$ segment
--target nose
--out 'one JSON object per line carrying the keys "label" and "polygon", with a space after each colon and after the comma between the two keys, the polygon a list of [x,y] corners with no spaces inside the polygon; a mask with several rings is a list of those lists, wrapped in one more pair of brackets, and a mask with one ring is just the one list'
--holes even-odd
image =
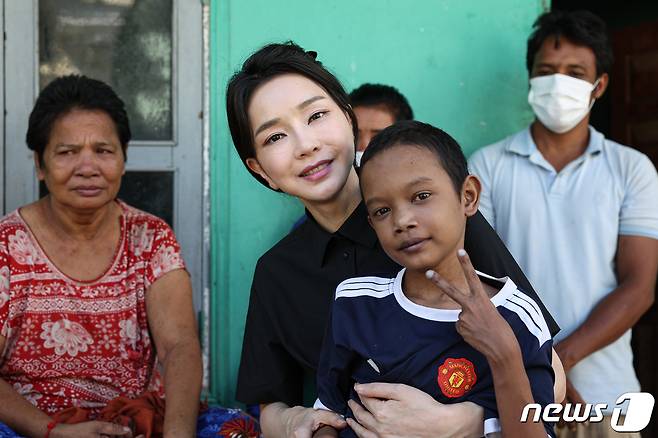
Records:
{"label": "nose", "polygon": [[97,157],[93,150],[90,150],[86,148],[83,148],[78,155],[78,160],[76,164],[75,171],[77,176],[87,177],[91,177],[95,176],[99,174],[97,159]]}
{"label": "nose", "polygon": [[399,234],[414,228],[417,226],[417,222],[415,216],[410,208],[397,208],[394,212],[393,218],[394,222],[395,232]]}
{"label": "nose", "polygon": [[305,127],[298,131],[297,136],[297,142],[295,152],[297,157],[300,158],[306,157],[316,152],[320,149],[320,143],[315,135],[311,131],[309,128]]}

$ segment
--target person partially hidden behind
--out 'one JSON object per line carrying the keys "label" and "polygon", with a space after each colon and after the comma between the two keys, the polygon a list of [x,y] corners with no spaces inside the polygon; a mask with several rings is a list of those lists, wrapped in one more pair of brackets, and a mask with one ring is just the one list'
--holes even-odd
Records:
{"label": "person partially hidden behind", "polygon": [[[385,253],[404,268],[393,278],[374,276],[349,278],[337,286],[329,327],[325,336],[317,375],[318,397],[314,407],[345,415],[350,427],[339,432],[341,437],[354,437],[361,427],[353,418],[352,410],[358,409],[355,384],[374,382],[401,383],[416,387],[441,403],[472,402],[484,408],[484,433],[488,438],[504,432],[505,436],[536,437],[554,436],[553,424],[519,423],[524,405],[536,402],[544,406],[554,401],[554,377],[551,365],[552,336],[536,302],[520,290],[509,277],[497,278],[475,271],[463,247],[466,219],[477,212],[480,188],[477,178],[468,174],[466,159],[456,141],[442,130],[420,122],[407,121],[395,124],[374,137],[362,159],[360,185],[369,220]],[[326,426],[313,436],[337,436],[337,431]]]}
{"label": "person partially hidden behind", "polygon": [[[653,303],[658,261],[658,177],[652,161],[638,151],[609,140],[589,125],[590,109],[606,90],[612,55],[603,21],[591,13],[554,11],[543,15],[537,20],[527,46],[527,66],[530,77],[529,100],[537,119],[526,129],[474,153],[470,161],[471,171],[479,177],[483,186],[480,210],[494,227],[519,263],[562,328],[556,339],[556,349],[568,374],[567,403],[607,403],[604,414],[610,415],[620,394],[641,390],[633,366],[630,328]],[[611,417],[587,427],[569,423],[574,430],[558,429],[558,436],[593,437],[619,436],[610,426]]]}
{"label": "person partially hidden behind", "polygon": [[348,96],[358,123],[358,133],[357,148],[355,158],[356,165],[358,166],[364,151],[373,137],[384,129],[398,121],[413,120],[414,116],[413,111],[405,96],[392,86],[380,84],[365,83],[352,91]]}

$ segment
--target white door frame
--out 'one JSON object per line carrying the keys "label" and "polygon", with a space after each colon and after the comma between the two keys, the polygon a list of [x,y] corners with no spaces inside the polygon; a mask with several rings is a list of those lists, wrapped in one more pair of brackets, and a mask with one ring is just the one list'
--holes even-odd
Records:
{"label": "white door frame", "polygon": [[[195,307],[199,312],[205,307],[203,293],[208,286],[204,234],[207,224],[205,215],[203,183],[208,177],[203,155],[203,20],[202,5],[199,0],[173,0],[172,45],[172,103],[173,141],[134,141],[129,144],[126,171],[174,171],[174,226],[193,284]],[[25,143],[29,115],[39,90],[38,0],[0,0],[5,6],[0,12],[0,25],[5,27],[5,52],[0,51],[0,65],[4,65],[3,86],[0,86],[0,102],[6,102],[4,124],[0,123],[4,140],[4,154],[0,154],[0,180],[4,180],[4,188],[0,194],[0,204],[5,213],[38,199],[38,186],[32,156]]]}

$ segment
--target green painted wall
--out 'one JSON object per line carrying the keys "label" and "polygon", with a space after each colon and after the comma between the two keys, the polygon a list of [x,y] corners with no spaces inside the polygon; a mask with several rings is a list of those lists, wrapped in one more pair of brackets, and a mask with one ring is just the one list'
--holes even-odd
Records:
{"label": "green painted wall", "polygon": [[349,91],[364,82],[379,82],[396,86],[409,100],[418,119],[439,126],[454,136],[468,153],[521,128],[531,120],[532,114],[526,102],[525,44],[532,22],[547,4],[546,0],[343,0],[324,2],[295,0],[211,0],[211,92],[212,258],[212,315],[211,393],[218,402],[232,405],[252,273],[258,257],[284,235],[303,210],[295,199],[264,189],[252,179],[234,153],[226,121],[224,103],[226,82],[247,56],[265,43],[293,40],[304,47],[318,52],[318,59],[338,76]]}

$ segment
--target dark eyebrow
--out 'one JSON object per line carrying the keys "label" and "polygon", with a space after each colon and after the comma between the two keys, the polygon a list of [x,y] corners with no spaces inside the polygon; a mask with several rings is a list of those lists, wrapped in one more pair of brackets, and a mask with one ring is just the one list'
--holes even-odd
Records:
{"label": "dark eyebrow", "polygon": [[303,109],[308,106],[317,101],[325,98],[326,97],[318,95],[310,98],[304,101],[297,106],[298,109]]}
{"label": "dark eyebrow", "polygon": [[[255,131],[254,136],[255,137],[261,132],[277,124],[281,120],[278,118],[274,118],[264,123]],[[319,100],[325,99],[325,97],[319,95],[310,98],[300,103],[297,107],[299,109],[303,109],[306,107]]]}
{"label": "dark eyebrow", "polygon": [[279,118],[275,118],[268,121],[264,123],[255,131],[254,136],[255,137],[261,132],[277,124],[280,120]]}
{"label": "dark eyebrow", "polygon": [[381,199],[376,197],[375,198],[371,198],[365,201],[366,208],[367,208],[372,204],[376,202],[381,202]]}
{"label": "dark eyebrow", "polygon": [[[559,64],[557,64],[546,62],[541,62],[536,65],[535,68],[540,68],[545,67],[554,68],[559,67]],[[568,68],[577,68],[585,70],[586,69],[585,65],[572,63],[567,65]]]}
{"label": "dark eyebrow", "polygon": [[427,182],[431,182],[432,180],[432,178],[431,178],[423,176],[419,177],[407,184],[407,187],[411,187],[420,183]]}
{"label": "dark eyebrow", "polygon": [[[429,177],[422,176],[415,179],[406,185],[409,188],[421,183],[434,181]],[[382,202],[381,198],[375,197],[367,200],[365,200],[365,203],[366,207],[376,202]]]}

